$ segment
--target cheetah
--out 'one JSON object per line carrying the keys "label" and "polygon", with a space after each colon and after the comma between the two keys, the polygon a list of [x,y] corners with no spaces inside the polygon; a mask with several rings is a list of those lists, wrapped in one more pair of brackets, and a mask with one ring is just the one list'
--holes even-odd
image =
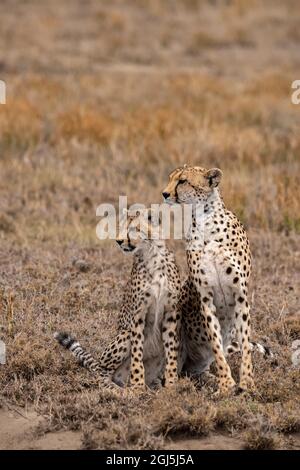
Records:
{"label": "cheetah", "polygon": [[161,384],[169,386],[175,383],[182,366],[178,358],[180,326],[180,313],[178,309],[178,301],[181,289],[179,272],[174,255],[167,247],[165,241],[159,237],[160,223],[152,209],[144,209],[137,212],[127,212],[121,223],[116,241],[124,253],[130,253],[134,256],[130,278],[125,289],[123,302],[121,307],[118,324],[118,334],[108,345],[97,362],[71,335],[63,332],[55,333],[55,337],[60,344],[71,351],[80,364],[92,371],[98,373],[101,378],[102,384],[108,388],[127,385],[128,381],[132,387],[154,387]]}
{"label": "cheetah", "polygon": [[242,225],[233,213],[226,209],[218,188],[222,175],[221,170],[216,168],[210,169],[185,165],[174,170],[169,177],[169,183],[162,193],[165,202],[171,204],[188,204],[192,206],[192,215],[190,227],[185,237],[189,277],[181,292],[182,323],[184,331],[188,358],[185,363],[185,369],[192,374],[200,374],[208,370],[211,363],[215,360],[218,380],[218,393],[228,394],[236,385],[231,373],[225,354],[232,338],[232,330],[236,331],[242,354],[240,373],[239,390],[254,390],[250,335],[250,321],[248,297],[248,283],[251,271],[251,256],[248,238]]}

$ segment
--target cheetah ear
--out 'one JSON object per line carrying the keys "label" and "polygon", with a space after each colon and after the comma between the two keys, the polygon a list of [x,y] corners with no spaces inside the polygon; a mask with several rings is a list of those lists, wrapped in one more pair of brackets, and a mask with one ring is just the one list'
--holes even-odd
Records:
{"label": "cheetah ear", "polygon": [[206,171],[205,177],[208,181],[210,187],[217,187],[219,184],[221,180],[222,176],[222,172],[220,169],[216,168],[213,168]]}

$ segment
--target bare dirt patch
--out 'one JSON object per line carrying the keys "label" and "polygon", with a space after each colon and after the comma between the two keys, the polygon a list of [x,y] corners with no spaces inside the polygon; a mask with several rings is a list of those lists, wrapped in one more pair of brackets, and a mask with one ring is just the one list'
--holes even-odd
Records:
{"label": "bare dirt patch", "polygon": [[59,450],[80,449],[81,445],[80,432],[64,431],[48,433],[41,437],[36,434],[38,426],[44,422],[44,418],[34,411],[29,411],[25,409],[19,409],[15,407],[5,408],[0,410],[0,449],[5,450]]}
{"label": "bare dirt patch", "polygon": [[[38,434],[39,425],[45,423],[45,419],[34,411],[30,411],[11,407],[9,408],[0,410],[0,421],[1,425],[0,436],[0,449],[5,450],[75,450],[82,448],[82,436],[80,432],[76,431],[69,431],[49,432],[40,437]],[[191,439],[183,436],[172,440],[168,440],[164,448],[168,450],[210,450],[214,449],[227,450],[234,450],[243,448],[242,441],[236,438],[229,437],[221,434],[214,434],[207,437]]]}
{"label": "bare dirt patch", "polygon": [[220,434],[216,434],[208,437],[189,439],[191,438],[179,438],[173,441],[174,442],[167,443],[165,448],[168,450],[239,450],[243,449],[243,442],[239,439],[227,436]]}
{"label": "bare dirt patch", "polygon": [[42,417],[39,417],[37,413],[33,411],[19,410],[13,407],[9,409],[0,409],[0,421],[1,425],[0,436],[0,449],[25,449],[29,447],[32,441],[31,438],[32,433],[36,426],[42,421]]}

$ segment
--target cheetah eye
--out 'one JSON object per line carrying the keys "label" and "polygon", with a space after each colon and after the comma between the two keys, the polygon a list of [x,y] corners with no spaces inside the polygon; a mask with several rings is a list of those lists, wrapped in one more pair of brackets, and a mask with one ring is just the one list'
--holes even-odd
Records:
{"label": "cheetah eye", "polygon": [[178,184],[183,184],[188,181],[185,179],[179,179]]}

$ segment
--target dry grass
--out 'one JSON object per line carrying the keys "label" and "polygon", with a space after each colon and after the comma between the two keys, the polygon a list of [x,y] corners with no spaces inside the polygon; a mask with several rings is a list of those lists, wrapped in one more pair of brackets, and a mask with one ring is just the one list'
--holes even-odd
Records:
{"label": "dry grass", "polygon": [[[83,448],[156,448],[165,446],[167,437],[180,434],[200,436],[219,429],[241,435],[247,448],[288,447],[287,435],[300,431],[299,402],[299,371],[291,368],[290,345],[300,334],[299,292],[300,172],[300,108],[290,103],[290,85],[299,71],[299,44],[297,2],[241,0],[213,2],[207,0],[153,1],[89,1],[82,8],[82,1],[48,2],[29,1],[1,2],[0,78],[7,82],[7,105],[0,107],[0,334],[7,344],[8,362],[0,371],[2,399],[19,405],[32,404],[47,417],[47,424],[40,432],[61,428],[81,430]],[[198,390],[186,380],[173,390],[145,393],[139,397],[111,395],[98,389],[97,380],[74,364],[52,341],[52,332],[61,326],[72,331],[97,354],[114,329],[123,287],[129,271],[128,262],[111,242],[100,242],[96,237],[96,207],[103,202],[117,202],[118,194],[128,194],[129,202],[158,203],[168,174],[175,166],[184,162],[222,168],[224,175],[222,190],[226,203],[244,222],[250,235],[255,262],[252,289],[253,336],[267,341],[278,355],[277,369],[255,356],[258,393],[252,397],[238,397],[216,401],[208,389]],[[179,242],[175,246],[178,259],[185,265],[183,246]],[[233,370],[237,373],[237,359],[232,359]]]}

